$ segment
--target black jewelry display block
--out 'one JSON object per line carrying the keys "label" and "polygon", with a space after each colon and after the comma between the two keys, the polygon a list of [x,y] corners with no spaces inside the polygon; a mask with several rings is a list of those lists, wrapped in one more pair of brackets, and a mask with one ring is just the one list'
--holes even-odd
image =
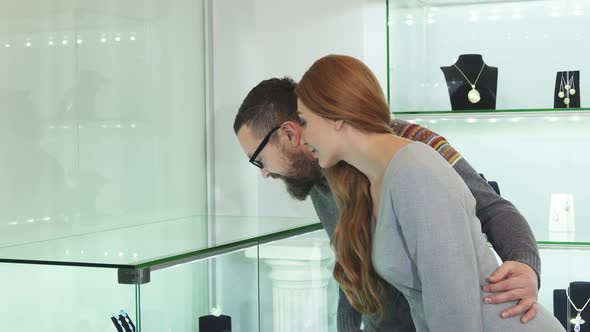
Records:
{"label": "black jewelry display block", "polygon": [[[461,54],[453,65],[440,67],[444,75],[447,84],[452,110],[490,110],[496,108],[496,100],[498,73],[498,68],[486,65],[481,54]],[[469,82],[475,85],[481,99],[475,103],[471,102],[468,97],[469,93],[472,88]]]}
{"label": "black jewelry display block", "polygon": [[[554,315],[563,325],[567,332],[574,332],[574,325],[570,321],[576,317],[578,313],[568,300],[565,289],[555,289],[553,293],[553,307]],[[569,294],[572,301],[579,309],[582,309],[590,297],[590,282],[576,281],[569,284]],[[590,304],[582,311],[581,316],[586,322],[582,327],[581,331],[590,330],[590,326],[586,325],[590,320]]]}
{"label": "black jewelry display block", "polygon": [[[556,77],[554,95],[554,108],[580,108],[581,100],[580,93],[581,95],[580,82],[580,71],[579,70],[575,71],[561,71],[557,72]],[[569,93],[565,88],[565,83],[570,83],[571,88],[575,90],[574,94]],[[569,98],[569,104],[564,103],[565,98]],[[559,94],[560,91],[564,93],[564,97],[560,97]]]}
{"label": "black jewelry display block", "polygon": [[199,317],[199,332],[231,332],[231,316],[222,315],[218,316],[210,315]]}

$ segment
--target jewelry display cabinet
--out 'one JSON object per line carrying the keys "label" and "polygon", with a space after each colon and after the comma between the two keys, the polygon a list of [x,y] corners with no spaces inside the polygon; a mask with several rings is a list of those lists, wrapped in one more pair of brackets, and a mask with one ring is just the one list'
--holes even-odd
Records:
{"label": "jewelry display cabinet", "polygon": [[[590,26],[590,2],[582,1],[553,0],[549,1],[415,0],[389,1],[388,5],[388,32],[389,91],[391,108],[396,112],[448,111],[458,98],[451,93],[462,94],[458,109],[466,110],[499,109],[553,109],[555,97],[560,100],[557,108],[569,108],[564,101],[568,93],[567,84],[572,88],[571,106],[578,102],[583,93],[585,75],[590,55],[589,32]],[[468,101],[468,95],[472,90],[473,84],[481,95],[480,102],[472,92],[473,101]],[[488,99],[495,93],[495,103]],[[560,91],[564,93],[564,97],[557,97]],[[581,97],[581,106],[586,105]],[[564,82],[560,90],[562,75]],[[559,78],[556,86],[556,74]]]}
{"label": "jewelry display cabinet", "polygon": [[[112,313],[127,312],[137,331],[199,331],[199,323],[214,321],[223,317],[231,318],[232,331],[288,331],[297,330],[328,331],[328,284],[333,258],[326,235],[315,219],[279,218],[213,217],[208,216],[165,221],[8,246],[0,248],[0,274],[2,278],[2,310],[0,316],[5,329],[27,331],[117,331],[111,319]],[[57,317],[68,318],[67,326]],[[203,328],[202,332],[217,331]]]}
{"label": "jewelry display cabinet", "polygon": [[590,140],[590,111],[583,97],[584,81],[589,58],[590,3],[585,1],[484,1],[405,0],[388,2],[388,96],[394,117],[422,125],[444,136],[478,172],[498,183],[503,197],[511,201],[526,218],[538,242],[542,263],[540,301],[547,308],[553,308],[553,290],[567,288],[571,281],[589,281],[590,268],[581,262],[590,262],[590,192],[587,171],[590,167],[587,145]]}

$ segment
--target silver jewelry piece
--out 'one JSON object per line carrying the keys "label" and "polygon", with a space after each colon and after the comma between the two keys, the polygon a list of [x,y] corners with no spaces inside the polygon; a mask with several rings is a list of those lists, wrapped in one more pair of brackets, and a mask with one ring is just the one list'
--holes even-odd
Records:
{"label": "silver jewelry piece", "polygon": [[562,73],[560,82],[560,86],[558,94],[558,97],[563,99],[564,104],[569,106],[569,105],[571,101],[570,96],[572,96],[576,94],[574,79],[574,72],[570,77],[569,72],[565,72],[565,77],[564,79],[564,74]]}
{"label": "silver jewelry piece", "polygon": [[586,307],[590,301],[590,297],[581,309],[577,308],[577,307],[573,302],[570,297],[569,292],[569,288],[570,287],[566,288],[566,293],[568,300],[573,307],[577,312],[577,314],[575,318],[570,321],[574,326],[574,331],[576,332],[580,332],[581,330],[581,326],[586,322],[582,319],[581,314],[582,312]]}

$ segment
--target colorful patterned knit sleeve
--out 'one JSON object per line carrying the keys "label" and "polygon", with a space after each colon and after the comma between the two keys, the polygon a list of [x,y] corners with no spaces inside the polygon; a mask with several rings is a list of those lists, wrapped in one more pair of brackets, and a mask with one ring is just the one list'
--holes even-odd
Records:
{"label": "colorful patterned knit sleeve", "polygon": [[450,144],[444,137],[439,135],[420,125],[397,119],[392,121],[391,126],[396,135],[415,141],[419,141],[428,145],[435,149],[441,156],[447,160],[451,166],[454,166],[462,157]]}

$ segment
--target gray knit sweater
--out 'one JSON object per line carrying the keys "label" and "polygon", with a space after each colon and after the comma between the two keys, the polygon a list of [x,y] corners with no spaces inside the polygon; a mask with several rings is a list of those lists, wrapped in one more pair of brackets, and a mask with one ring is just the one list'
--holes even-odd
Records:
{"label": "gray knit sweater", "polygon": [[487,277],[499,266],[482,235],[480,224],[475,214],[475,199],[460,177],[442,157],[426,145],[419,142],[413,142],[397,151],[390,161],[385,173],[381,188],[378,221],[372,224],[372,262],[377,274],[401,292],[408,302],[417,332],[445,331],[460,332],[564,332],[563,327],[551,313],[538,304],[535,320],[523,325],[517,317],[503,319],[499,313],[515,305],[516,301],[495,305],[484,305],[483,298],[489,294],[481,291]]}
{"label": "gray knit sweater", "polygon": [[[476,201],[476,214],[482,225],[482,231],[486,234],[487,238],[503,261],[517,261],[530,265],[540,277],[540,262],[538,250],[534,237],[525,219],[510,202],[497,195],[494,191],[467,162],[464,158],[453,159],[453,167],[469,188]],[[385,311],[387,313],[379,325],[373,317],[362,316],[350,304],[341,290],[340,292],[337,317],[338,332],[360,332],[361,318],[365,327],[364,331],[375,332],[379,331],[396,332],[410,332],[415,331],[408,304],[403,295],[392,287]],[[330,239],[338,222],[338,212],[331,192],[325,180],[313,187],[310,195],[317,214]],[[400,136],[430,144],[435,149],[442,155],[447,155],[450,147],[449,143],[441,144],[440,140],[441,136],[419,127],[413,127],[408,123],[401,120],[394,120],[391,127]],[[412,135],[422,131],[431,135]]]}

